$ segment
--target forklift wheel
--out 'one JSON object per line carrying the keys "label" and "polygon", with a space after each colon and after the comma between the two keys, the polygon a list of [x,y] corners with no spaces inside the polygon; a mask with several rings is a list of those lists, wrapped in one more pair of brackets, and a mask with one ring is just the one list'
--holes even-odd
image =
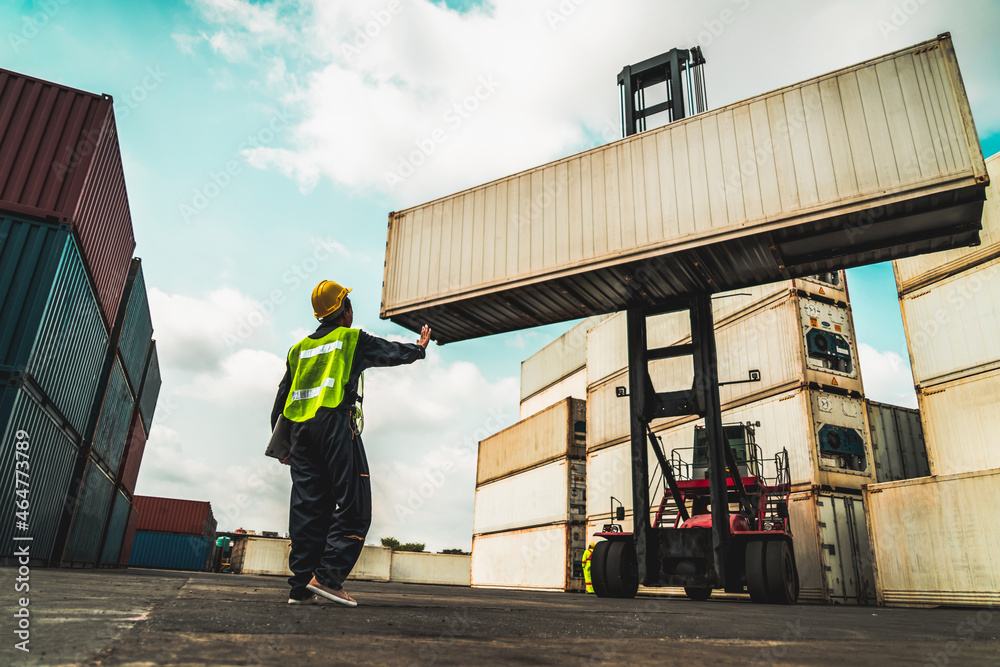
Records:
{"label": "forklift wheel", "polygon": [[611,543],[605,540],[600,540],[595,545],[591,557],[591,578],[594,591],[597,597],[602,598],[612,597],[608,590],[606,571],[607,571],[608,551]]}
{"label": "forklift wheel", "polygon": [[685,587],[685,593],[692,601],[703,601],[708,600],[712,593],[712,588],[699,588]]}
{"label": "forklift wheel", "polygon": [[770,603],[775,604],[795,604],[797,601],[799,585],[797,572],[791,548],[785,540],[773,540],[766,543],[766,572],[767,596]]}
{"label": "forklift wheel", "polygon": [[638,571],[636,554],[632,543],[628,541],[617,541],[609,545],[607,556],[606,577],[608,591],[611,597],[620,598],[635,598],[638,588]]}
{"label": "forklift wheel", "polygon": [[754,603],[764,604],[768,602],[765,567],[765,560],[766,542],[762,540],[755,540],[747,543],[745,560],[747,588],[751,599]]}

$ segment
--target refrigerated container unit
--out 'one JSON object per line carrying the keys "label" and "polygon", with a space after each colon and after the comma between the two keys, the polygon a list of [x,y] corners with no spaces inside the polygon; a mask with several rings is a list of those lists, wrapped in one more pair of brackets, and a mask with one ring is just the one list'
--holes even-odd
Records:
{"label": "refrigerated container unit", "polygon": [[133,499],[133,503],[139,513],[137,530],[151,532],[214,536],[218,525],[209,502],[181,499],[136,495]]}
{"label": "refrigerated container unit", "polygon": [[867,412],[876,479],[877,483],[922,477],[930,475],[930,471],[919,410],[865,400]]}
{"label": "refrigerated container unit", "polygon": [[489,588],[583,592],[585,588],[581,561],[587,542],[586,525],[562,523],[554,525],[474,536],[471,559],[471,586],[477,588]]}
{"label": "refrigerated container unit", "polygon": [[1000,564],[997,547],[1000,542],[1000,527],[993,512],[978,510],[985,502],[1000,497],[1000,469],[980,471],[891,482],[869,486],[865,491],[870,540],[875,563],[875,577],[879,604],[890,606],[922,606],[951,605],[995,608],[1000,602]]}
{"label": "refrigerated container unit", "polygon": [[0,105],[5,111],[0,117],[0,210],[39,221],[50,220],[70,225],[96,293],[105,332],[112,328],[135,245],[112,98],[108,95],[97,95],[0,69]]}

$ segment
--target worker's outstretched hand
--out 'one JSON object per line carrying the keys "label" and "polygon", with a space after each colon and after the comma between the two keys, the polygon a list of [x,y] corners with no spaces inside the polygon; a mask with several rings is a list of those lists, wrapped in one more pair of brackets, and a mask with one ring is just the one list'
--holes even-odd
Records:
{"label": "worker's outstretched hand", "polygon": [[417,344],[426,349],[431,337],[431,328],[425,324],[422,328],[420,333],[420,337]]}

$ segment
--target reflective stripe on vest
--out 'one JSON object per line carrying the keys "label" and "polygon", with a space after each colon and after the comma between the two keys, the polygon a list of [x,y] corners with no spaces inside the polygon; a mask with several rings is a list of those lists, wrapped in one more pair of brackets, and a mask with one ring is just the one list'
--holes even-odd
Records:
{"label": "reflective stripe on vest", "polygon": [[335,408],[340,406],[344,399],[346,386],[353,366],[353,358],[359,336],[360,330],[340,327],[320,339],[305,338],[290,349],[287,362],[291,373],[291,386],[283,411],[284,416],[291,421],[301,422],[313,418],[321,407]]}

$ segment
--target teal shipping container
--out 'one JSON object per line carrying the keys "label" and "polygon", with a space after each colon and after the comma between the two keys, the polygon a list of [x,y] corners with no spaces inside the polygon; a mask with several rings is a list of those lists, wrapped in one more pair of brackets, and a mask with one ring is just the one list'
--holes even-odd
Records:
{"label": "teal shipping container", "polygon": [[151,425],[162,383],[156,345],[156,341],[151,341],[139,400],[139,411],[146,434],[150,432]]}
{"label": "teal shipping container", "polygon": [[140,259],[132,259],[121,310],[118,315],[121,320],[120,335],[118,339],[118,350],[127,379],[134,392],[138,394],[153,330],[147,293]]}
{"label": "teal shipping container", "polygon": [[[32,562],[47,564],[51,560],[79,449],[70,436],[36,400],[37,391],[18,370],[0,369],[0,428],[3,437],[0,449],[0,513],[6,520],[0,523],[0,556],[11,557],[18,546],[28,542]],[[16,505],[24,500],[28,500],[26,514],[17,514],[25,511]],[[19,537],[31,537],[30,541],[14,540]]]}
{"label": "teal shipping container", "polygon": [[131,511],[131,505],[124,493],[120,491],[115,494],[114,504],[109,519],[100,561],[101,565],[112,566],[118,566],[119,558]]}
{"label": "teal shipping container", "polygon": [[101,406],[96,428],[94,432],[92,453],[113,478],[117,476],[126,442],[134,405],[134,401],[125,377],[120,360],[116,358],[113,363],[101,402]]}
{"label": "teal shipping container", "polygon": [[91,459],[86,467],[73,520],[62,561],[65,564],[94,564],[98,559],[102,544],[102,534],[109,514],[114,486],[113,480]]}
{"label": "teal shipping container", "polygon": [[209,569],[210,559],[213,554],[215,536],[192,535],[136,530],[129,561],[129,567],[141,567],[178,570],[205,571]]}
{"label": "teal shipping container", "polygon": [[64,227],[26,221],[0,215],[0,364],[25,372],[74,431],[78,439],[86,437],[99,379],[108,348],[108,336],[76,242]]}

